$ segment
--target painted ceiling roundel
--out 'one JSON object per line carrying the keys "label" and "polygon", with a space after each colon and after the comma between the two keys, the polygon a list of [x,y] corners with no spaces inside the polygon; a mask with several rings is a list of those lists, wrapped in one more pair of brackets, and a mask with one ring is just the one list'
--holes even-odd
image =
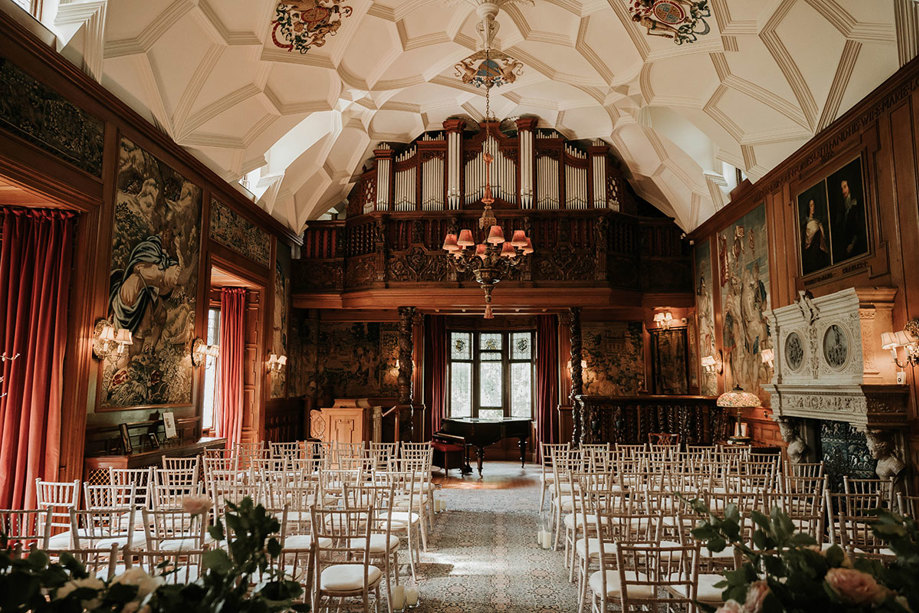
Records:
{"label": "painted ceiling roundel", "polygon": [[[74,0],[49,4],[42,17],[68,58],[79,60],[86,71],[230,182],[245,177],[260,206],[296,231],[342,202],[380,142],[407,143],[456,115],[479,121],[485,113],[484,93],[461,63],[482,48],[477,28],[485,0],[101,0]],[[689,231],[726,205],[737,167],[755,182],[891,75],[915,54],[911,32],[919,18],[916,0],[521,0],[492,0],[499,8],[494,47],[526,68],[511,68],[501,87],[492,89],[491,104],[496,118],[539,116],[540,127],[556,129],[569,139],[605,140],[622,161],[634,190]]]}
{"label": "painted ceiling roundel", "polygon": [[352,6],[344,6],[337,0],[305,0],[296,2],[278,2],[272,30],[272,40],[276,46],[289,51],[295,50],[301,53],[306,53],[313,47],[320,47],[324,45],[328,36],[336,34],[342,24],[343,19],[352,15]]}

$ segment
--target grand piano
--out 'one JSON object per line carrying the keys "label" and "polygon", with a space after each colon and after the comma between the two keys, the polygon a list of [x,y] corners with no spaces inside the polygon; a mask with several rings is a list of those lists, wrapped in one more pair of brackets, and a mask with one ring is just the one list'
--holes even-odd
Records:
{"label": "grand piano", "polygon": [[[527,418],[513,418],[491,419],[473,418],[443,418],[440,434],[452,439],[462,438],[465,445],[471,445],[476,449],[478,473],[481,477],[486,447],[506,438],[517,438],[520,451],[521,466],[525,464],[527,444],[531,429],[531,420]],[[463,472],[471,472],[467,455],[465,459],[466,465]]]}

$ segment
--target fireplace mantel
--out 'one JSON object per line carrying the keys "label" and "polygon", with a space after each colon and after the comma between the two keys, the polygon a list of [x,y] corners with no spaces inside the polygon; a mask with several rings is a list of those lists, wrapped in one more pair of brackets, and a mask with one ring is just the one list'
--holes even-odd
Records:
{"label": "fireplace mantel", "polygon": [[892,310],[896,288],[850,288],[815,299],[803,293],[797,302],[766,314],[778,342],[773,382],[763,387],[770,393],[774,419],[796,418],[844,421],[863,431],[869,428],[889,429],[907,425],[908,386],[895,384],[896,376],[893,362],[881,346],[880,333],[892,329]]}

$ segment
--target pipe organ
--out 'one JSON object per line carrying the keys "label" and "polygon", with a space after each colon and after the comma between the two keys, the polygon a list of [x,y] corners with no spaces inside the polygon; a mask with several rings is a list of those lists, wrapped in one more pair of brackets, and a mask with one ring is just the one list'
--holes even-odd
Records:
{"label": "pipe organ", "polygon": [[383,143],[374,151],[376,168],[364,172],[349,196],[348,217],[378,211],[436,211],[480,208],[485,184],[485,153],[493,156],[490,179],[497,208],[514,208],[548,210],[612,209],[636,212],[624,178],[614,163],[608,147],[602,140],[596,140],[587,147],[565,139],[555,130],[537,129],[537,119],[532,116],[516,119],[516,132],[503,133],[495,121],[487,139],[484,122],[476,133],[465,129],[466,121],[457,118],[444,121],[444,131],[428,132],[406,146]]}

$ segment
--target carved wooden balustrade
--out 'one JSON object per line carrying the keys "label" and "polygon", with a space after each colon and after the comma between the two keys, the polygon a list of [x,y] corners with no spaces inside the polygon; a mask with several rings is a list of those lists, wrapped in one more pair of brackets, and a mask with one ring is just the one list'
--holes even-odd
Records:
{"label": "carved wooden balustrade", "polygon": [[[509,237],[514,230],[523,229],[532,239],[536,251],[526,264],[516,269],[502,285],[605,287],[648,292],[691,292],[691,266],[681,229],[668,219],[640,217],[602,209],[542,211],[496,210],[497,220]],[[476,229],[480,210],[452,211],[374,212],[339,221],[312,221],[305,232],[301,259],[294,265],[294,293],[337,292],[360,289],[407,286],[414,284],[452,284],[472,282],[472,273],[456,273],[449,267],[441,247],[445,234],[464,228]]]}
{"label": "carved wooden balustrade", "polygon": [[716,406],[716,397],[677,395],[648,395],[624,397],[607,397],[580,395],[575,398],[577,403],[575,410],[580,411],[583,426],[580,443],[603,443],[637,444],[648,443],[649,433],[666,433],[679,434],[681,443],[706,445],[725,440],[729,433],[730,416]]}

